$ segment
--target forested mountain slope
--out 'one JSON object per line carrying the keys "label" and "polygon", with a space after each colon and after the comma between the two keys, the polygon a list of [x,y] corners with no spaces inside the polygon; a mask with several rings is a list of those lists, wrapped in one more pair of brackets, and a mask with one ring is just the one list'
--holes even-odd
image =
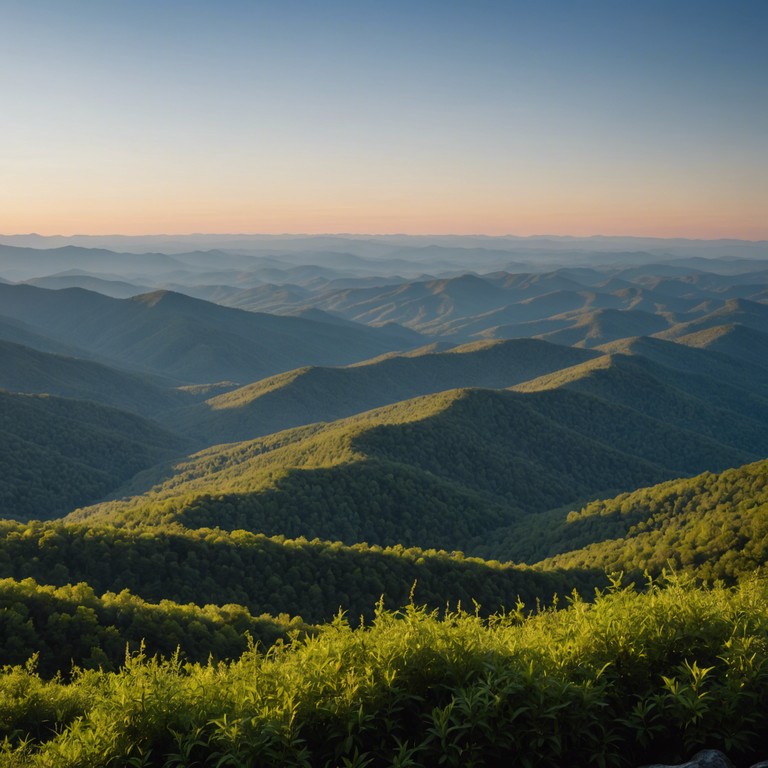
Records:
{"label": "forested mountain slope", "polygon": [[765,566],[768,561],[768,461],[762,461],[716,474],[708,473],[692,478],[672,481],[605,500],[593,502],[570,514],[560,526],[546,534],[554,549],[563,553],[541,562],[540,567],[546,569],[554,567],[576,568],[586,566],[638,575],[645,571],[658,575],[665,566],[689,572],[700,578],[733,580]]}
{"label": "forested mountain slope", "polygon": [[590,359],[597,354],[539,341],[519,339],[499,342],[477,342],[445,351],[433,351],[428,348],[421,353],[393,356],[344,368],[305,368],[272,377],[210,399],[206,402],[174,414],[171,423],[179,430],[189,432],[212,443],[242,440],[313,422],[335,420],[377,407],[425,394],[463,387],[501,388]]}
{"label": "forested mountain slope", "polygon": [[625,407],[567,390],[528,394],[477,389],[451,391],[410,400],[336,422],[293,429],[248,442],[212,447],[166,470],[141,476],[119,492],[139,494],[128,500],[106,503],[74,514],[71,518],[139,524],[177,521],[192,527],[216,525],[268,533],[376,543],[460,548],[517,517],[553,508],[610,489],[632,488],[668,477],[739,464],[756,458],[756,454],[734,448],[690,430],[674,427]]}
{"label": "forested mountain slope", "polygon": [[473,599],[480,602],[484,615],[516,602],[519,596],[530,602],[579,587],[588,590],[607,581],[602,573],[593,569],[544,573],[528,568],[465,557],[462,553],[393,546],[385,548],[363,544],[347,546],[339,542],[295,540],[246,532],[203,529],[192,531],[174,527],[129,529],[53,522],[24,525],[7,521],[0,523],[0,578],[29,579],[57,586],[87,582],[96,593],[130,591],[141,598],[157,602],[163,599],[198,605],[244,605],[252,614],[293,614],[310,621],[329,620],[342,608],[354,616],[371,616],[382,595],[389,606],[405,605],[412,590],[418,602],[442,609],[448,603],[471,606]]}
{"label": "forested mountain slope", "polygon": [[95,501],[107,494],[136,473],[182,452],[189,447],[187,442],[163,430],[156,424],[134,415],[91,402],[66,399],[43,395],[14,394],[0,390],[0,466],[4,467],[0,481],[0,517],[21,519],[51,518],[64,514],[76,506]]}
{"label": "forested mountain slope", "polygon": [[179,391],[160,386],[149,378],[117,370],[98,363],[66,356],[47,353],[9,342],[0,341],[0,388],[23,393],[45,393],[72,398],[95,401],[145,415],[163,413],[190,402],[192,398]]}
{"label": "forested mountain slope", "polygon": [[0,340],[14,343],[40,351],[82,358],[89,358],[87,353],[72,346],[55,340],[39,333],[28,324],[15,319],[0,315]]}
{"label": "forested mountain slope", "polygon": [[720,353],[731,357],[743,364],[745,363],[751,366],[758,365],[762,367],[768,367],[768,334],[740,324],[731,324],[711,328],[677,337],[675,340],[678,344]]}
{"label": "forested mountain slope", "polygon": [[518,391],[531,392],[565,388],[598,397],[648,415],[665,423],[706,435],[720,442],[759,457],[768,454],[768,399],[702,375],[685,373],[659,365],[644,357],[612,354],[515,386]]}
{"label": "forested mountain slope", "polygon": [[[673,341],[652,337],[629,338],[600,346],[596,349],[605,353],[640,356],[674,371],[700,375],[721,383],[744,390],[764,398],[768,398],[768,381],[764,365],[768,365],[768,355],[763,356],[759,345],[753,347],[750,355],[745,347],[743,357],[735,351],[739,340],[744,338],[741,333],[735,333],[733,338],[736,343],[732,349],[733,354],[727,352],[725,343],[721,349],[706,346],[690,345],[684,342],[685,337]],[[747,333],[748,348],[753,340],[758,341],[762,335],[742,326],[733,326]]]}
{"label": "forested mountain slope", "polygon": [[186,383],[202,383],[222,380],[249,381],[306,364],[344,364],[368,358],[383,352],[415,346],[412,332],[323,323],[292,317],[282,317],[237,310],[165,291],[119,300],[81,289],[48,290],[27,285],[0,285],[0,303],[6,315],[23,321],[44,335],[77,346],[122,366],[174,377]]}

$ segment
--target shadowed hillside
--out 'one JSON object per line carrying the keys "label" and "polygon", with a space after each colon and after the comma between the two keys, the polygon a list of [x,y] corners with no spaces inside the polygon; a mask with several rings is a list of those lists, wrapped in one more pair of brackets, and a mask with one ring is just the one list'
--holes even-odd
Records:
{"label": "shadowed hillside", "polygon": [[630,310],[622,311],[610,309],[605,309],[580,315],[575,318],[572,324],[565,328],[543,334],[540,338],[556,343],[587,347],[594,347],[607,342],[628,337],[652,334],[669,327],[666,319],[657,315],[638,310]]}
{"label": "shadowed hillside", "polygon": [[[597,350],[606,353],[639,356],[673,371],[702,376],[749,392],[764,398],[768,398],[768,380],[765,375],[762,363],[766,359],[761,356],[759,346],[754,347],[753,353],[744,359],[711,348],[685,344],[681,338],[673,341],[649,337],[627,339],[600,346]],[[751,342],[755,333],[741,326],[734,326],[743,330]],[[734,334],[734,338],[742,338],[741,332]],[[759,341],[761,337],[757,336],[754,340]]]}
{"label": "shadowed hillside", "polygon": [[139,417],[94,403],[39,395],[12,394],[0,390],[0,465],[4,468],[0,483],[0,506],[2,517],[48,519],[64,514],[73,507],[98,500],[136,473],[180,453],[188,447],[186,442],[162,430],[155,424]]}
{"label": "shadowed hillside", "polygon": [[345,364],[396,349],[413,347],[412,333],[398,335],[396,330],[321,323],[294,317],[280,317],[232,309],[166,291],[119,300],[81,289],[52,291],[27,285],[0,285],[0,301],[6,315],[23,321],[42,334],[82,348],[120,365],[173,377],[188,383],[200,383],[224,380],[248,381],[305,364]]}
{"label": "shadowed hillside", "polygon": [[758,365],[764,368],[768,368],[768,334],[743,325],[731,324],[706,329],[677,337],[675,340],[678,344],[718,352],[736,359],[741,364],[752,366]]}
{"label": "shadowed hillside", "polygon": [[153,382],[150,378],[119,371],[97,363],[61,355],[49,354],[8,342],[0,341],[0,387],[13,391],[29,393],[47,393],[60,396],[99,402],[146,415],[164,412],[189,402],[192,398],[186,397],[179,391],[164,388]]}
{"label": "shadowed hillside", "polygon": [[293,429],[248,442],[210,448],[163,472],[148,473],[120,492],[138,494],[129,500],[104,504],[75,513],[72,518],[135,524],[179,522],[192,527],[219,525],[268,533],[376,543],[459,548],[522,515],[541,511],[596,494],[602,489],[632,488],[678,474],[744,463],[757,457],[687,429],[677,428],[628,408],[570,391],[523,394],[485,390],[456,390],[410,400],[337,422]]}
{"label": "shadowed hillside", "polygon": [[503,388],[539,375],[589,359],[596,354],[534,340],[474,343],[446,351],[433,351],[428,347],[420,355],[416,351],[404,356],[393,356],[345,368],[306,368],[269,378],[211,399],[205,403],[175,414],[171,423],[178,429],[190,432],[210,443],[247,439],[307,423],[336,420],[360,412],[420,395],[461,387]]}
{"label": "shadowed hillside", "polygon": [[710,377],[673,370],[643,357],[612,354],[515,386],[516,391],[534,392],[565,388],[618,404],[679,428],[706,435],[722,443],[758,456],[768,454],[768,399]]}
{"label": "shadowed hillside", "polygon": [[724,306],[696,319],[680,323],[658,334],[660,337],[673,339],[701,331],[725,325],[739,324],[764,333],[768,332],[768,305],[744,299],[730,299]]}

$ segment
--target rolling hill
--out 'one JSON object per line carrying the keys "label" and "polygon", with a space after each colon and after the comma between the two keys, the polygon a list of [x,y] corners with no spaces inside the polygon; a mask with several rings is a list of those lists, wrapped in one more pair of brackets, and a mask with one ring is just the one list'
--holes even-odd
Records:
{"label": "rolling hill", "polygon": [[768,454],[768,399],[706,376],[673,370],[643,357],[612,354],[516,386],[515,390],[526,392],[567,389],[596,397],[617,404],[679,428],[706,435],[721,443],[757,456]]}
{"label": "rolling hill", "polygon": [[3,469],[0,487],[0,517],[21,519],[48,519],[64,514],[73,507],[98,500],[138,472],[189,449],[186,442],[138,416],[90,402],[39,395],[16,394],[0,391],[0,465]]}
{"label": "rolling hill", "polygon": [[383,352],[416,346],[412,332],[323,323],[292,317],[280,317],[228,308],[172,292],[162,291],[120,300],[80,289],[49,290],[26,285],[0,285],[0,301],[6,315],[26,323],[39,333],[64,343],[73,344],[120,366],[160,374],[187,383],[204,383],[221,380],[249,381],[306,364],[344,364],[372,357]]}
{"label": "rolling hill", "polygon": [[344,368],[310,367],[278,375],[213,398],[201,404],[175,413],[169,423],[179,430],[188,432],[211,443],[244,440],[296,426],[321,421],[331,421],[384,405],[426,394],[462,387],[504,388],[547,372],[554,371],[594,357],[594,353],[534,340],[519,339],[512,341],[478,342],[446,350],[428,348],[399,356],[389,355],[384,358]]}
{"label": "rolling hill", "polygon": [[119,491],[133,497],[74,512],[70,519],[136,525],[178,522],[190,527],[220,526],[227,529],[242,528],[271,535],[302,536],[358,542],[461,549],[520,516],[544,511],[612,489],[633,488],[667,477],[736,465],[756,458],[755,453],[732,447],[689,429],[680,429],[626,407],[568,390],[528,394],[478,389],[450,391],[409,400],[332,423],[296,428],[251,441],[210,448],[164,470],[147,473]]}
{"label": "rolling hill", "polygon": [[721,307],[700,317],[685,322],[681,322],[658,334],[660,337],[673,339],[694,333],[725,325],[739,324],[764,333],[768,332],[768,305],[743,299],[730,299]]}
{"label": "rolling hill", "polygon": [[768,461],[762,461],[716,474],[708,473],[692,478],[672,481],[609,499],[593,502],[572,513],[549,535],[553,548],[562,553],[540,562],[540,568],[575,568],[585,564],[610,571],[622,571],[640,576],[645,570],[654,575],[669,567],[692,573],[703,579],[726,579],[731,582],[740,576],[753,573],[768,564]]}
{"label": "rolling hill", "polygon": [[[396,284],[367,285],[349,280],[349,287],[333,289],[332,281],[304,282],[300,285],[264,285],[220,298],[223,303],[286,314],[313,308],[318,308],[361,323],[377,325],[387,322],[395,322],[428,335],[468,339],[474,336],[504,338],[538,335],[526,325],[549,321],[548,331],[562,331],[580,323],[568,334],[581,343],[601,333],[577,335],[582,326],[592,324],[605,325],[602,342],[620,337],[622,323],[635,324],[624,335],[637,335],[666,331],[671,324],[683,324],[725,307],[728,291],[712,292],[687,282],[680,290],[654,291],[655,282],[635,283],[604,272],[574,269],[535,274],[531,273],[513,274],[499,272],[482,275],[467,273],[441,278],[402,279]],[[608,314],[604,320],[579,318],[601,310],[634,313],[625,317]],[[754,286],[747,291],[751,296],[762,287]],[[651,277],[641,271],[637,280]]]}
{"label": "rolling hill", "polygon": [[[734,326],[734,333],[728,337],[735,342],[731,348],[726,339],[716,350],[713,346],[686,344],[683,337],[673,341],[650,337],[629,338],[600,346],[595,350],[610,354],[617,354],[639,356],[672,370],[689,374],[695,374],[768,398],[768,383],[764,371],[765,358],[760,354],[760,334],[742,326]],[[739,343],[743,340],[748,344],[756,342],[751,355]],[[708,334],[720,332],[713,329],[702,333]],[[726,348],[732,349],[733,354],[725,353]]]}
{"label": "rolling hill", "polygon": [[669,324],[665,318],[645,311],[633,310],[602,309],[594,312],[582,313],[575,317],[570,325],[559,330],[553,330],[537,337],[555,343],[591,348],[612,341],[629,337],[649,335],[668,328]]}
{"label": "rolling hill", "polygon": [[116,370],[98,363],[66,356],[46,353],[8,342],[0,341],[0,388],[21,393],[51,394],[71,398],[98,402],[145,415],[156,415],[189,403],[194,398],[177,390],[165,388],[149,378]]}
{"label": "rolling hill", "polygon": [[678,344],[718,352],[733,358],[743,365],[768,367],[768,334],[740,324],[732,324],[714,327],[680,336],[675,339]]}

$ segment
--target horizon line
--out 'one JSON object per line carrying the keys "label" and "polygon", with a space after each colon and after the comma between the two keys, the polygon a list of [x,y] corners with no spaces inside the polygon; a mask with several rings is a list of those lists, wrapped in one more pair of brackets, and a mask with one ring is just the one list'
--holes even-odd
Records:
{"label": "horizon line", "polygon": [[768,243],[768,238],[753,239],[736,237],[700,238],[677,236],[645,235],[632,234],[608,235],[599,233],[587,235],[555,234],[544,234],[520,235],[512,233],[499,234],[475,233],[465,233],[461,234],[449,232],[440,233],[416,234],[404,232],[177,232],[173,233],[165,232],[130,234],[116,232],[105,234],[83,233],[61,234],[43,234],[36,232],[18,232],[16,233],[0,233],[0,238],[34,237],[43,238],[167,238],[178,237],[266,237],[275,238],[298,237],[333,237],[350,238],[371,237],[375,238],[394,237],[423,238],[438,238],[443,237],[460,239],[473,238],[484,238],[492,240],[511,239],[527,240],[544,239],[566,239],[579,240],[602,239],[627,239],[668,241],[675,240],[694,242],[735,242],[757,244]]}

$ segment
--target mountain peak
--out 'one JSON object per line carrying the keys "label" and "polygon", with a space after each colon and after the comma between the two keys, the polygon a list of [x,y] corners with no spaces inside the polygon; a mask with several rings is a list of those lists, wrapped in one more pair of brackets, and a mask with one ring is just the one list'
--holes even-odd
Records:
{"label": "mountain peak", "polygon": [[171,290],[163,289],[141,294],[128,298],[127,301],[138,303],[150,308],[161,306],[167,308],[176,310],[197,307],[210,303]]}

